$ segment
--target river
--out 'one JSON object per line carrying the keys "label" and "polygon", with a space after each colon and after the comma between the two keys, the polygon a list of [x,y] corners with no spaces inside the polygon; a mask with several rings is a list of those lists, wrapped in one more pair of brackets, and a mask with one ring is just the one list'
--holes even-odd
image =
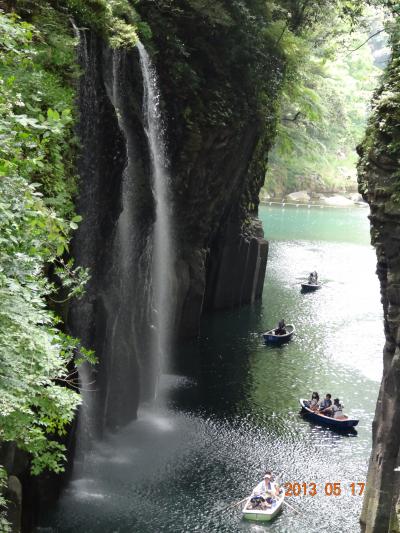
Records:
{"label": "river", "polygon": [[[383,326],[378,281],[375,274],[375,253],[369,242],[368,209],[353,209],[274,207],[262,206],[260,212],[270,249],[263,301],[238,310],[216,313],[204,318],[200,337],[179,347],[171,373],[163,377],[157,404],[141,407],[137,421],[96,445],[83,464],[75,463],[73,480],[65,488],[56,508],[43,517],[38,532],[77,533],[123,533],[250,532],[355,533],[361,531],[358,522],[363,497],[352,495],[350,483],[365,482],[371,443],[371,427],[382,369]],[[240,509],[220,510],[247,495],[262,476],[266,468],[280,474],[284,482],[317,483],[317,494],[287,498],[296,511],[288,507],[271,524],[263,525],[242,521]],[[309,396],[312,390],[337,396],[344,402],[346,412],[360,419],[356,434],[346,436],[313,425],[299,416],[298,398]],[[281,318],[296,325],[297,333],[291,343],[279,348],[265,347],[259,333],[272,327]],[[325,286],[315,294],[301,294],[299,282],[316,269]],[[327,496],[324,489],[327,483],[340,483],[341,496]]]}

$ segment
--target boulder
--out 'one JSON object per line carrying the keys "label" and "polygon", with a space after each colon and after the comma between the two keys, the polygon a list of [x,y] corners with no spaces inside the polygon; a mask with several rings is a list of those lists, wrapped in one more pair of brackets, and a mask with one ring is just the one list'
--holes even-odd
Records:
{"label": "boulder", "polygon": [[345,207],[354,205],[353,201],[341,195],[336,194],[332,196],[321,199],[326,205],[340,207]]}
{"label": "boulder", "polygon": [[304,191],[299,191],[291,193],[286,196],[286,200],[288,201],[299,202],[309,202],[310,200],[310,196],[307,191],[303,190]]}
{"label": "boulder", "polygon": [[359,193],[352,193],[348,195],[347,198],[356,203],[361,202],[363,202],[363,199],[361,194]]}

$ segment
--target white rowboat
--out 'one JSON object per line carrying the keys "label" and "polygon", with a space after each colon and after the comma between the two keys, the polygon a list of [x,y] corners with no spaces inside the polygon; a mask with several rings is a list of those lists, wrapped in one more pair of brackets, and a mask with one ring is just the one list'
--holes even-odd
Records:
{"label": "white rowboat", "polygon": [[273,519],[281,510],[283,505],[285,494],[283,488],[278,496],[271,497],[272,501],[271,507],[265,508],[258,508],[253,505],[251,501],[255,495],[254,488],[252,495],[247,499],[242,511],[243,517],[248,520],[259,521],[269,521]]}

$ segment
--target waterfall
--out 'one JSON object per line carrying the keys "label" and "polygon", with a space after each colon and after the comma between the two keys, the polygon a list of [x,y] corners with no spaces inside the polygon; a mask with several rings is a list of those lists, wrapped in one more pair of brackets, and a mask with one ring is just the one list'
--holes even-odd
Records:
{"label": "waterfall", "polygon": [[161,371],[166,368],[170,349],[171,339],[173,309],[172,298],[172,275],[174,264],[174,251],[172,239],[171,206],[169,190],[170,182],[166,150],[165,133],[161,109],[161,101],[156,72],[142,43],[138,42],[137,47],[139,52],[141,69],[143,80],[143,104],[144,126],[148,142],[151,166],[151,183],[155,204],[155,220],[153,228],[153,244],[152,267],[154,322],[152,347],[154,355],[159,357]]}
{"label": "waterfall", "polygon": [[[77,211],[84,217],[73,240],[73,253],[78,263],[90,269],[91,277],[82,300],[71,303],[68,323],[71,333],[82,340],[84,345],[94,349],[99,361],[95,369],[85,365],[79,369],[83,401],[78,423],[78,448],[84,453],[90,450],[95,439],[101,436],[104,430],[121,428],[136,417],[139,402],[154,399],[159,376],[166,367],[171,342],[175,307],[172,288],[174,257],[170,208],[168,164],[157,77],[145,49],[139,44],[139,57],[129,50],[110,50],[96,35],[72,25],[78,41],[77,54],[82,70],[79,86],[80,119],[76,129],[82,144],[77,166],[81,177]],[[134,105],[142,94],[142,107]]]}

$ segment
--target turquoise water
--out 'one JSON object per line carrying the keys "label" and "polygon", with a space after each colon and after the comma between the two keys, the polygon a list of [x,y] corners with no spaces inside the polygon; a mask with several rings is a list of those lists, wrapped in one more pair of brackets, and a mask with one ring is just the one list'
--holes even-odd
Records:
{"label": "turquoise water", "polygon": [[260,206],[260,218],[263,220],[266,238],[281,241],[293,240],[298,241],[319,241],[342,242],[369,245],[370,241],[369,233],[368,208],[338,208],[311,206],[296,206],[286,204],[285,208],[277,207]]}
{"label": "turquoise water", "polygon": [[[157,404],[142,407],[137,422],[96,444],[83,463],[76,463],[73,479],[64,492],[56,509],[42,519],[41,532],[123,533],[240,532],[360,532],[358,521],[362,498],[351,494],[350,483],[365,481],[371,442],[371,426],[381,374],[381,355],[384,342],[379,287],[375,272],[375,254],[369,243],[368,209],[318,209],[262,207],[260,211],[270,249],[263,301],[252,306],[208,316],[203,320],[200,337],[179,347],[171,374],[164,376]],[[280,474],[284,482],[317,483],[317,495],[293,497],[286,499],[295,510],[287,507],[274,522],[264,525],[242,521],[240,508],[221,510],[246,496],[261,478],[266,467]],[[300,417],[298,399],[309,395],[312,390],[339,396],[349,414],[360,419],[356,434],[342,435],[314,425]],[[297,333],[292,342],[280,348],[264,346],[260,333],[272,327],[282,317],[295,324]],[[312,270],[317,270],[324,285],[316,294],[300,294],[300,282]],[[337,497],[324,495],[325,483],[341,483],[342,494]]]}

